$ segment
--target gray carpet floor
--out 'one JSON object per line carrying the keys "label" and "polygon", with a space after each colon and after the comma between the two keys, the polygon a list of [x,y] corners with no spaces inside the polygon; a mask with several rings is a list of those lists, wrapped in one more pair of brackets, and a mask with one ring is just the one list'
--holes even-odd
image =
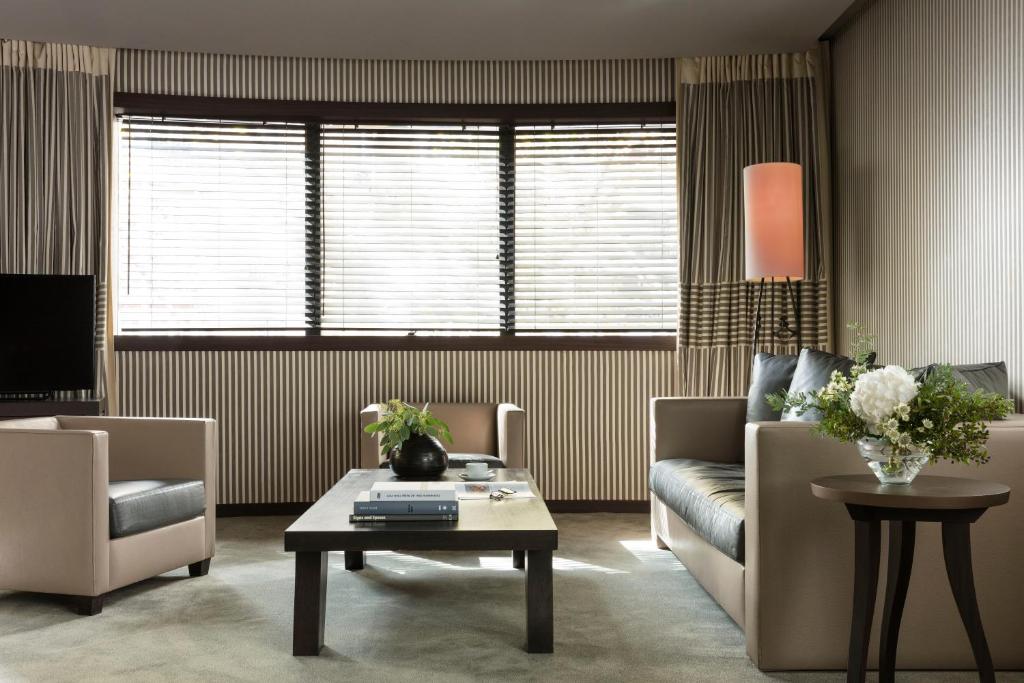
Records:
{"label": "gray carpet floor", "polygon": [[[295,658],[290,655],[294,557],[283,551],[282,532],[291,520],[281,517],[218,519],[218,551],[209,576],[192,580],[182,569],[113,593],[98,617],[76,617],[58,598],[0,591],[0,681],[311,681],[320,680],[385,681],[556,680],[575,681],[843,681],[844,673],[762,674],[746,658],[743,633],[714,603],[669,552],[656,550],[649,539],[647,516],[630,514],[556,514],[561,546],[555,557],[555,654],[531,655],[523,652],[525,614],[523,577],[506,553],[368,553],[364,572],[346,573],[341,553],[330,555],[325,649],[319,658]],[[898,681],[977,681],[967,673],[899,673]],[[1001,674],[1000,681],[1024,681],[1022,674]]]}

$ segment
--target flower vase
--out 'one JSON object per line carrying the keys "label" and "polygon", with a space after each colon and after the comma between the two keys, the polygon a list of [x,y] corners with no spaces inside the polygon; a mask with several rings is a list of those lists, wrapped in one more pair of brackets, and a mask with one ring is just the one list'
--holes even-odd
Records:
{"label": "flower vase", "polygon": [[909,453],[900,455],[893,453],[891,444],[884,439],[866,437],[857,441],[857,449],[881,484],[892,485],[909,485],[930,460],[930,455],[926,452],[913,448]]}

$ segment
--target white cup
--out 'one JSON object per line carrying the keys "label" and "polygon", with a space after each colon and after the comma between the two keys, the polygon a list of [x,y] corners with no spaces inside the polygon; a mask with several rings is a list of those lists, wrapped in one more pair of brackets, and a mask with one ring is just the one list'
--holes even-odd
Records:
{"label": "white cup", "polygon": [[465,464],[465,467],[467,478],[474,479],[485,479],[488,475],[488,467],[487,463],[475,462],[470,462]]}

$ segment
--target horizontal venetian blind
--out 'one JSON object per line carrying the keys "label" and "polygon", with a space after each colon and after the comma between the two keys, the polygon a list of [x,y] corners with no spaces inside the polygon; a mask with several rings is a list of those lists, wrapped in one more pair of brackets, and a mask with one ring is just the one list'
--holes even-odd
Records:
{"label": "horizontal venetian blind", "polygon": [[515,310],[517,331],[620,332],[675,330],[677,313],[677,235],[675,161],[675,129],[673,124],[589,125],[518,126],[516,130],[515,177]]}
{"label": "horizontal venetian blind", "polygon": [[124,115],[120,120],[118,246],[118,328],[125,332],[164,331],[227,331],[262,332],[301,331],[304,325],[305,199],[304,129],[302,125],[201,120],[167,120]]}
{"label": "horizontal venetian blind", "polygon": [[322,129],[322,326],[324,330],[379,331],[496,331],[500,325],[498,131],[496,127],[432,125],[324,125]]}

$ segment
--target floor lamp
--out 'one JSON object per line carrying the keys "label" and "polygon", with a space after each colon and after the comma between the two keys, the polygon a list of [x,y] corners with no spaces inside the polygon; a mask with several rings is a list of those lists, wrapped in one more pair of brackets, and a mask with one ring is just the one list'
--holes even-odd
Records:
{"label": "floor lamp", "polygon": [[745,277],[747,281],[759,283],[753,331],[753,347],[756,355],[762,323],[761,310],[766,282],[784,282],[793,310],[795,329],[790,326],[785,312],[780,316],[779,325],[771,329],[772,337],[785,342],[795,336],[800,346],[800,314],[797,296],[798,282],[804,278],[804,237],[802,181],[802,169],[798,163],[763,163],[744,167],[743,172],[745,234]]}

